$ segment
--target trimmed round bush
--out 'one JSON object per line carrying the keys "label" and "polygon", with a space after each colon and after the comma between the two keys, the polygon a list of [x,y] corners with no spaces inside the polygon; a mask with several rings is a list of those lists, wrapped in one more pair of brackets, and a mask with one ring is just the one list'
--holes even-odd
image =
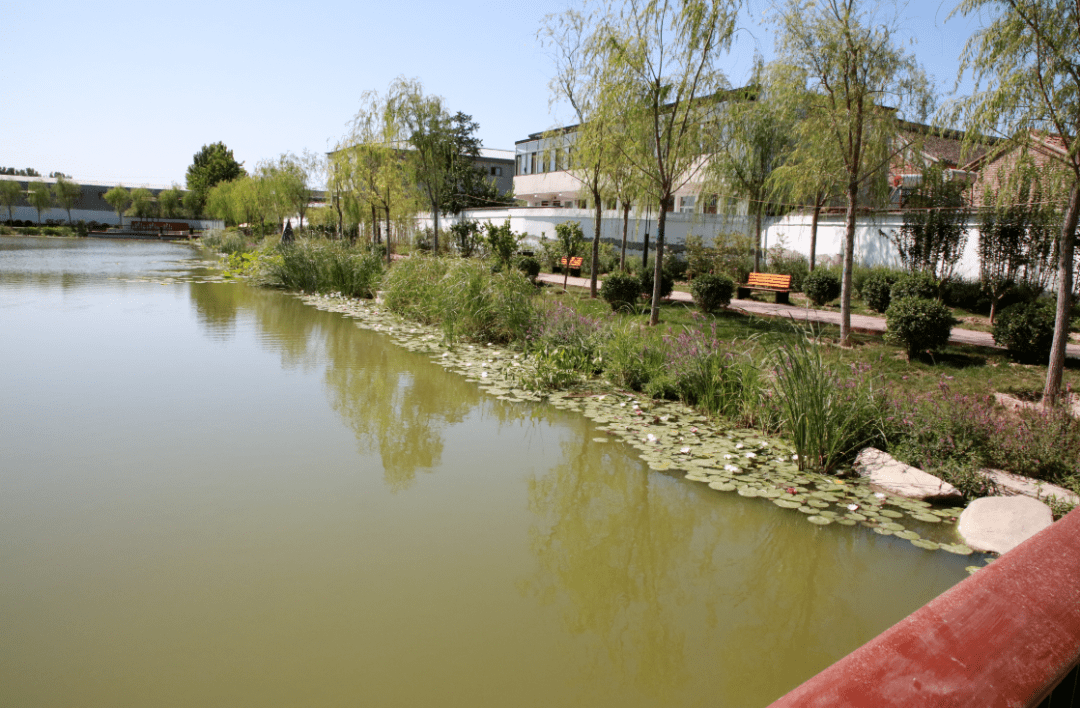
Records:
{"label": "trimmed round bush", "polygon": [[891,301],[891,289],[898,278],[894,273],[878,272],[867,277],[862,286],[861,296],[867,307],[882,314],[887,311]]}
{"label": "trimmed round bush", "polygon": [[1009,306],[996,315],[992,333],[995,343],[1006,347],[1013,358],[1024,363],[1044,363],[1048,361],[1053,339],[1056,314],[1050,306],[1042,303],[1029,303],[1021,302]]}
{"label": "trimmed round bush", "polygon": [[938,294],[938,283],[931,275],[924,273],[909,273],[898,278],[891,288],[890,295],[892,301],[910,297],[928,299],[935,299]]}
{"label": "trimmed round bush", "polygon": [[727,276],[712,274],[704,274],[695,278],[691,283],[690,289],[695,303],[700,310],[707,313],[713,313],[727,307],[735,290],[735,282]]}
{"label": "trimmed round bush", "polygon": [[613,311],[633,311],[636,307],[641,292],[639,279],[632,275],[620,272],[615,272],[605,276],[599,291],[600,296],[610,305]]}
{"label": "trimmed round bush", "polygon": [[517,261],[517,268],[529,278],[535,281],[541,270],[541,264],[539,260],[532,256],[522,256]]}
{"label": "trimmed round bush", "polygon": [[[639,293],[646,299],[651,301],[654,283],[654,268],[650,268],[642,271],[638,274],[639,286]],[[667,269],[662,267],[661,274],[661,288],[660,297],[664,298],[669,297],[674,287],[674,277]]]}
{"label": "trimmed round bush", "polygon": [[928,298],[905,297],[894,298],[886,313],[886,341],[906,348],[910,359],[925,351],[941,349],[947,344],[951,330],[958,322],[947,307],[938,301]]}
{"label": "trimmed round bush", "polygon": [[815,306],[821,306],[837,298],[841,292],[841,282],[839,277],[830,270],[822,269],[816,269],[806,277],[803,283],[803,292]]}

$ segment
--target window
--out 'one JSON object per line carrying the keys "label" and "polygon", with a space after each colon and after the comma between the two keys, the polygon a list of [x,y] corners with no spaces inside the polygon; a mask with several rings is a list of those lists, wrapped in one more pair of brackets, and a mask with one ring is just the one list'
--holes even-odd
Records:
{"label": "window", "polygon": [[696,196],[687,196],[683,197],[680,197],[680,207],[679,209],[680,213],[693,213],[696,200]]}
{"label": "window", "polygon": [[492,167],[492,175],[495,176],[501,177],[502,175],[502,167],[500,166],[495,166],[497,167]]}
{"label": "window", "polygon": [[547,201],[541,201],[540,206],[549,206],[549,202]]}

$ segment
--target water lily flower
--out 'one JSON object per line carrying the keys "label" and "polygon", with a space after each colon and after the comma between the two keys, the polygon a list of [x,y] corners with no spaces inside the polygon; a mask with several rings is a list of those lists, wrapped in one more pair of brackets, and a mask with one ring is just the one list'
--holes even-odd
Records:
{"label": "water lily flower", "polygon": [[690,452],[690,448],[688,447],[683,447],[679,450],[682,454],[686,454]]}
{"label": "water lily flower", "polygon": [[796,495],[797,491],[794,487],[789,487],[785,489],[786,492],[792,495]]}
{"label": "water lily flower", "polygon": [[620,403],[620,407],[625,407],[626,405],[626,403],[624,402],[622,403]]}
{"label": "water lily flower", "polygon": [[847,505],[847,509],[854,512],[855,511],[860,508],[858,504],[857,504],[852,503]]}
{"label": "water lily flower", "polygon": [[649,442],[655,442],[657,439],[655,435],[651,433],[647,435],[647,438]]}
{"label": "water lily flower", "polygon": [[797,461],[799,459],[797,454],[792,454],[791,458],[793,461]]}
{"label": "water lily flower", "polygon": [[443,358],[445,358],[449,356],[449,354],[448,352],[444,352],[442,355]]}
{"label": "water lily flower", "polygon": [[744,447],[745,446],[741,443],[737,443],[735,446],[736,449],[743,449]]}
{"label": "water lily flower", "polygon": [[695,433],[698,432],[698,428],[696,427],[692,427],[690,431],[691,433]]}
{"label": "water lily flower", "polygon": [[747,452],[746,454],[745,452],[745,457],[751,459],[756,458],[756,454],[752,452]]}
{"label": "water lily flower", "polygon": [[729,460],[734,458],[734,455],[730,454],[726,454],[722,457]]}
{"label": "water lily flower", "polygon": [[482,372],[481,375],[482,378],[486,378],[488,375],[488,373],[486,372]]}
{"label": "water lily flower", "polygon": [[726,471],[734,473],[740,471],[738,467],[734,465],[730,464],[728,464],[724,466],[725,471]]}
{"label": "water lily flower", "polygon": [[874,495],[877,499],[882,500],[886,498],[886,494],[879,492],[874,493]]}

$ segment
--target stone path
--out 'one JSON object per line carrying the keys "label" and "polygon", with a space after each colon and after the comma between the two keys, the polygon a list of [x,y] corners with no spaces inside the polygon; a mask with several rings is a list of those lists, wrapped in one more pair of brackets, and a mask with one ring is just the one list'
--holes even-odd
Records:
{"label": "stone path", "polygon": [[[729,308],[760,316],[790,318],[797,320],[835,325],[840,326],[840,315],[839,311],[813,309],[801,306],[770,303],[753,300],[732,299]],[[1005,349],[995,344],[991,334],[957,327],[952,329],[949,342],[956,344]],[[873,334],[885,333],[886,325],[885,318],[858,314],[851,314],[851,326],[854,331]],[[563,275],[542,273],[537,279],[560,287],[563,283]],[[589,288],[589,278],[569,277],[567,286]],[[688,292],[674,291],[669,299],[678,302],[692,302],[692,297]],[[1066,346],[1066,356],[1072,358],[1080,358],[1080,345],[1071,344]]]}

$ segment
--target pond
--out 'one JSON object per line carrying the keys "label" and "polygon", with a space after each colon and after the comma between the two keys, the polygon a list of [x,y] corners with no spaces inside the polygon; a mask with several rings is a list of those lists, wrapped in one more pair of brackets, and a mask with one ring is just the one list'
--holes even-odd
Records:
{"label": "pond", "polygon": [[290,295],[223,281],[199,252],[183,244],[0,237],[0,637],[0,704],[15,706],[620,706],[764,706],[962,579],[970,560],[857,527],[813,526],[795,511],[687,481],[681,472],[650,470],[636,449],[621,443],[601,444],[595,422],[550,404],[500,400],[462,377],[339,314],[317,310]]}

